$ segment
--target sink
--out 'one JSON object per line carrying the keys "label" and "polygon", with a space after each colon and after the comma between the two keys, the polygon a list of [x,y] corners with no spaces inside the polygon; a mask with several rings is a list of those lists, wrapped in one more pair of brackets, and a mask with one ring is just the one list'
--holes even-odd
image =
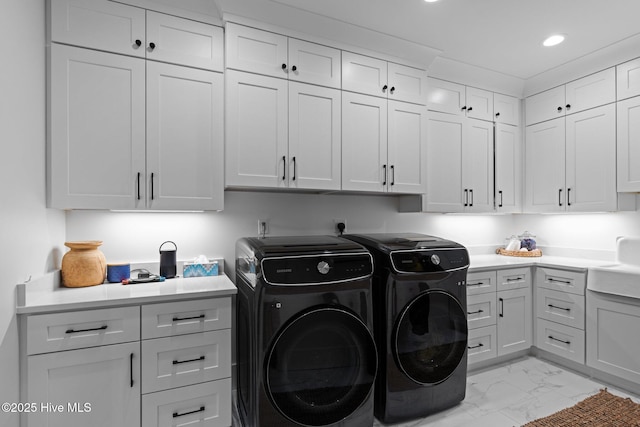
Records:
{"label": "sink", "polygon": [[587,278],[587,289],[594,291],[634,298],[640,298],[640,237],[618,237],[616,241],[616,263],[612,264],[589,268]]}

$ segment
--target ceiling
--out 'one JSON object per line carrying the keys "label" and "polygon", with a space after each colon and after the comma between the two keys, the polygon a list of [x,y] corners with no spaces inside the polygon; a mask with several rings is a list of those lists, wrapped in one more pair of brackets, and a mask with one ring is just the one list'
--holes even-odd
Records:
{"label": "ceiling", "polygon": [[[253,4],[261,3],[260,7],[244,10],[244,15],[250,14],[250,9],[263,16],[271,6],[275,10],[284,6],[388,35],[441,51],[440,57],[504,74],[514,78],[526,80],[640,33],[640,0],[440,0],[434,3],[427,3],[422,0],[261,0]],[[566,41],[558,46],[547,48],[542,46],[543,39],[554,33],[563,33],[567,35]],[[234,0],[229,2],[237,5],[248,0]],[[249,16],[257,20],[262,16]]]}

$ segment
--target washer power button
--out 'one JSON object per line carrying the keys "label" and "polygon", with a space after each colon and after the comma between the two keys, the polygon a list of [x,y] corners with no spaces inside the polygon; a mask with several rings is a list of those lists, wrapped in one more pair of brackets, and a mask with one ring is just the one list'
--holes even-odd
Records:
{"label": "washer power button", "polygon": [[432,254],[434,255],[431,255],[430,259],[432,263],[432,264],[437,265],[441,264],[440,263],[440,257],[436,254]]}
{"label": "washer power button", "polygon": [[317,269],[320,273],[324,275],[328,273],[329,272],[331,267],[330,266],[326,261],[320,261],[317,265]]}

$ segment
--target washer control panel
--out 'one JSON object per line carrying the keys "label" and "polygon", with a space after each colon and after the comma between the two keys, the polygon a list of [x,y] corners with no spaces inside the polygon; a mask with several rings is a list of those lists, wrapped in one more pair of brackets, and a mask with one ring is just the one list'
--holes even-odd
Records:
{"label": "washer control panel", "polygon": [[274,285],[292,285],[328,283],[353,280],[368,277],[373,273],[373,264],[371,255],[367,253],[359,253],[355,254],[305,255],[299,256],[266,258],[262,259],[262,272],[267,283]]}
{"label": "washer control panel", "polygon": [[391,253],[391,261],[395,271],[407,273],[416,273],[439,272],[457,270],[468,267],[469,263],[469,258],[467,250],[463,248],[454,248],[450,249],[418,250],[396,251]]}

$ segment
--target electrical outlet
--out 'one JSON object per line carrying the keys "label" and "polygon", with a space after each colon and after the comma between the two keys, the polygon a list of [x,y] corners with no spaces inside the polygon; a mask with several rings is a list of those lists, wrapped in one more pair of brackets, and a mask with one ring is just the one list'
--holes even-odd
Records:
{"label": "electrical outlet", "polygon": [[[334,231],[338,233],[339,234],[341,234],[346,231],[347,223],[346,219],[340,218],[335,218],[333,219],[334,227]],[[340,223],[344,224],[344,228],[342,231],[338,228],[338,224],[340,224]]]}
{"label": "electrical outlet", "polygon": [[268,234],[269,234],[269,224],[267,219],[259,219],[258,222],[258,235],[259,237],[263,237]]}

